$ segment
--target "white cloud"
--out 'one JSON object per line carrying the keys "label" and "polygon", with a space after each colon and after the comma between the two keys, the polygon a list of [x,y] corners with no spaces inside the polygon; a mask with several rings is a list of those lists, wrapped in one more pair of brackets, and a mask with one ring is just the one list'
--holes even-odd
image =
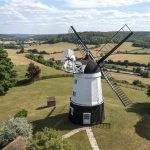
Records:
{"label": "white cloud", "polygon": [[66,2],[68,6],[76,8],[91,8],[106,7],[118,7],[128,5],[126,6],[133,5],[146,2],[150,3],[150,0],[62,0]]}
{"label": "white cloud", "polygon": [[18,10],[28,11],[31,12],[29,11],[35,12],[33,11],[42,12],[54,12],[58,10],[54,7],[51,7],[47,5],[44,4],[38,0],[9,0],[8,2],[8,6],[11,7],[16,8]]}
{"label": "white cloud", "polygon": [[[140,13],[139,11],[130,13],[126,11],[121,11],[117,9],[118,6],[125,5],[129,5],[137,3],[141,3],[144,1],[150,1],[150,0],[129,0],[117,0],[113,1],[107,0],[103,1],[99,0],[62,0],[68,2],[69,6],[73,5],[74,9],[70,9],[64,8],[60,9],[59,7],[55,7],[50,4],[46,4],[40,0],[6,0],[3,6],[0,6],[0,33],[8,32],[35,33],[58,33],[67,32],[67,30],[70,25],[74,25],[80,31],[91,30],[100,31],[117,30],[126,23],[134,30],[150,30],[150,13],[146,12]],[[109,8],[101,9],[97,8],[97,5],[107,6],[116,6]],[[74,8],[79,6],[80,3],[80,8]],[[81,7],[86,8],[82,9]],[[61,0],[56,0],[59,1]]]}

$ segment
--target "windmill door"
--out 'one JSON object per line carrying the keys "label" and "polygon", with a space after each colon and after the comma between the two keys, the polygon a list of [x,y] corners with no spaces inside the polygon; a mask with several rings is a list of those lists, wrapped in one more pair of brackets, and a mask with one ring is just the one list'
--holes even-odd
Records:
{"label": "windmill door", "polygon": [[83,113],[83,124],[86,125],[91,124],[91,113]]}

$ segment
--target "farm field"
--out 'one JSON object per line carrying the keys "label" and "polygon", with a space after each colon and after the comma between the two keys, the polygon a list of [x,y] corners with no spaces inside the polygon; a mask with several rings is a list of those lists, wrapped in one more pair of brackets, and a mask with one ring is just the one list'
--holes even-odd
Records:
{"label": "farm field", "polygon": [[135,80],[139,80],[144,83],[146,84],[150,84],[150,79],[148,78],[143,78],[139,76],[126,74],[120,73],[110,72],[112,76],[113,77],[118,80],[125,80],[129,82],[130,83],[131,83]]}
{"label": "farm field", "polygon": [[[25,48],[26,50],[29,49],[35,49],[33,48],[40,50],[38,51],[42,51],[44,50],[50,53],[57,52],[61,52],[68,49],[75,49],[76,47],[76,45],[71,43],[61,42],[60,43],[52,44],[45,44],[29,46]],[[150,60],[149,55],[141,55],[125,54],[115,54],[110,56],[109,59],[111,59],[115,61],[122,60],[122,61],[127,60],[129,60],[131,62],[136,62],[143,63],[147,64]],[[137,50],[142,48],[134,47],[133,47],[131,42],[125,42],[119,49],[118,47],[118,51],[132,51],[139,51]],[[62,53],[55,53],[57,54],[44,55],[45,60],[46,59],[53,58],[57,60],[61,60],[62,58]],[[100,49],[103,45],[102,43],[101,47],[95,48],[93,50],[94,45],[88,45],[89,49],[90,48],[92,47],[91,51],[94,56],[98,56],[96,50]],[[81,53],[78,51],[75,52],[76,57],[81,57]],[[142,51],[148,51],[150,50],[146,49]]]}
{"label": "farm field", "polygon": [[[44,50],[50,53],[57,52],[61,52],[68,49],[73,49],[77,48],[75,44],[71,43],[64,42],[60,42],[60,43],[51,44],[47,44],[35,45],[26,47],[26,49],[34,49],[34,48],[41,51]],[[87,45],[89,48],[95,46],[93,45]]]}
{"label": "farm field", "polygon": [[118,60],[122,61],[127,60],[130,62],[135,62],[147,64],[150,62],[150,56],[148,55],[141,55],[127,54],[114,54],[116,55],[112,55],[108,58],[114,61],[118,61]]}
{"label": "farm field", "polygon": [[144,53],[150,54],[150,49],[144,49],[138,48],[140,49],[132,50],[128,53],[132,52],[130,53],[135,53],[139,54]]}
{"label": "farm field", "polygon": [[61,43],[49,44],[45,44],[37,45],[27,46],[26,49],[36,49],[40,51],[43,51],[44,50],[50,53],[56,52],[60,52],[64,50],[69,49],[69,48],[72,49],[76,48],[76,45],[71,43],[59,42]]}
{"label": "farm field", "polygon": [[[129,52],[130,51],[139,49],[141,47],[136,47],[132,46],[132,42],[126,42],[118,48],[117,51],[125,52]],[[98,50],[104,46],[106,44],[101,44],[101,46],[97,48],[93,49],[94,50]],[[108,44],[112,47],[116,44],[110,44],[112,43]],[[108,48],[107,46],[108,50],[110,50],[109,47]],[[103,51],[105,51],[104,49]]]}

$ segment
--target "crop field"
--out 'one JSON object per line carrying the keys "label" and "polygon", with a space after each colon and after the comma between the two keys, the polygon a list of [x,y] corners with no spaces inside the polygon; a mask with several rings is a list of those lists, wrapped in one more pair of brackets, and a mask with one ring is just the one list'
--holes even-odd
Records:
{"label": "crop field", "polygon": [[118,61],[118,60],[122,61],[127,60],[130,62],[135,62],[147,64],[150,62],[150,56],[148,55],[141,55],[127,54],[114,54],[116,55],[112,55],[108,58],[114,61]]}
{"label": "crop field", "polygon": [[[26,49],[34,49],[34,48],[40,51],[43,51],[44,50],[50,53],[57,52],[61,52],[68,49],[73,49],[77,48],[75,44],[65,42],[61,42],[59,43],[51,44],[47,44],[35,45],[26,47]],[[89,47],[93,47],[95,45],[86,45]]]}
{"label": "crop field", "polygon": [[51,44],[47,44],[35,45],[26,47],[26,49],[36,49],[40,51],[44,51],[43,50],[48,52],[51,53],[56,52],[60,52],[70,48],[71,49],[77,48],[76,47],[76,45],[71,43],[67,43],[61,42],[59,43]]}
{"label": "crop field", "polygon": [[[44,80],[40,80],[28,85],[17,86],[10,89],[6,95],[0,97],[0,124],[9,118],[13,117],[15,113],[22,109],[28,110],[28,120],[33,124],[34,128],[34,132],[41,130],[43,127],[47,127],[54,128],[60,131],[62,135],[74,129],[80,127],[72,123],[68,120],[69,102],[73,82],[73,78],[69,77],[69,78],[62,77],[64,78],[53,78]],[[150,125],[149,127],[150,121],[147,119],[142,119],[150,116],[150,101],[145,92],[143,91],[126,88],[122,88],[123,90],[131,100],[134,103],[128,108],[124,108],[113,91],[111,89],[106,82],[102,81],[104,101],[105,101],[105,123],[110,123],[110,129],[104,127],[104,128],[100,125],[96,125],[92,127],[95,136],[100,149],[105,150],[146,150],[150,149]],[[15,67],[19,75],[18,79],[22,79],[24,78],[27,66],[31,60],[24,58],[24,55],[19,55],[12,51],[8,51],[10,57],[14,63]],[[91,150],[91,148],[86,134],[83,130],[68,139],[75,145],[77,149],[84,150]],[[46,76],[56,74],[61,74],[65,72],[57,70],[35,63],[40,66],[42,72],[41,76]],[[49,96],[55,96],[56,100],[56,108],[50,108],[40,109],[40,105],[41,106],[45,105]],[[123,75],[112,73],[118,78]],[[132,79],[128,79],[130,83]]]}
{"label": "crop field", "polygon": [[[65,50],[69,49],[73,49],[77,48],[75,44],[63,42],[59,42],[61,43],[51,44],[44,44],[38,45],[28,46],[25,48],[26,50],[30,49],[34,49],[34,48],[39,50],[40,51],[46,51],[50,53],[49,55],[43,55],[45,59],[54,58],[56,60],[61,60],[63,54],[61,53]],[[149,55],[142,55],[124,54],[115,54],[108,58],[115,61],[122,60],[120,61],[129,60],[131,62],[147,63],[150,62],[150,60]],[[136,52],[140,50],[142,52],[141,48],[137,47],[133,47],[131,42],[126,42],[120,47],[119,47],[117,51],[130,52]],[[98,53],[97,55],[97,50],[98,50],[104,45],[103,43],[100,47],[96,48],[94,48],[94,45],[86,45],[90,48],[92,48],[91,50],[92,54],[96,57],[100,55]],[[80,58],[82,56],[80,52],[78,51],[75,52],[76,57]],[[150,50],[148,49],[144,49],[143,51],[149,52]],[[113,46],[115,44],[109,44]]]}
{"label": "crop field", "polygon": [[139,54],[143,53],[150,54],[150,49],[144,49],[138,48],[140,49],[132,50],[128,53],[135,53]]}
{"label": "crop field", "polygon": [[[129,52],[130,51],[139,49],[139,47],[136,47],[132,46],[132,42],[126,42],[118,48],[117,51],[125,52]],[[93,49],[94,50],[98,51],[99,50],[106,44],[101,44],[101,46],[97,48]],[[114,47],[115,44],[113,44],[109,43],[110,46],[113,47]],[[107,45],[108,50],[110,50],[108,46]],[[105,49],[102,50],[105,51]]]}
{"label": "crop field", "polygon": [[129,82],[130,83],[131,83],[135,80],[139,80],[144,83],[147,84],[149,84],[150,86],[150,79],[148,78],[144,78],[139,76],[126,74],[120,73],[110,72],[112,76],[113,77],[118,80],[125,80]]}

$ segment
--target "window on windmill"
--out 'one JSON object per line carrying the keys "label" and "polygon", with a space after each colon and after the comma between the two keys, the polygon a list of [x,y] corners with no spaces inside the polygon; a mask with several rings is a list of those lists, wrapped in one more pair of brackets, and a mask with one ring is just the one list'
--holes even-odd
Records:
{"label": "window on windmill", "polygon": [[77,84],[77,79],[76,80],[75,78],[74,83]]}
{"label": "window on windmill", "polygon": [[88,114],[84,114],[84,119],[90,119],[90,115]]}
{"label": "window on windmill", "polygon": [[76,96],[76,92],[74,90],[73,92],[73,96]]}
{"label": "window on windmill", "polygon": [[72,107],[70,107],[70,112],[72,116],[74,112],[74,108]]}

